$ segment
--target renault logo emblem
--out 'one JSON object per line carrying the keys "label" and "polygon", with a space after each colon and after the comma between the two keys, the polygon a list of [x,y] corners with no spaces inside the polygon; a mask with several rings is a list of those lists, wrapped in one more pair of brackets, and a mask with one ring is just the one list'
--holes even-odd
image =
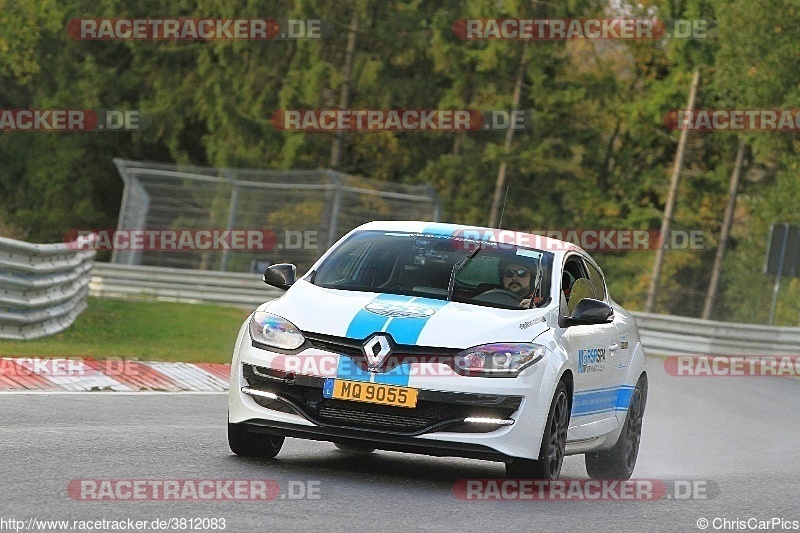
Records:
{"label": "renault logo emblem", "polygon": [[366,358],[368,367],[370,370],[377,371],[381,366],[385,359],[391,352],[391,346],[388,337],[384,334],[375,334],[365,342],[363,346],[363,351]]}

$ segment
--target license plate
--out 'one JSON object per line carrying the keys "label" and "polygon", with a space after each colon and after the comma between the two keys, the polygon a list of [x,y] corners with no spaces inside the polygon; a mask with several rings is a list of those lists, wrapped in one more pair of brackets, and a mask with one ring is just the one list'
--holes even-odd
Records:
{"label": "license plate", "polygon": [[329,398],[403,407],[412,408],[416,407],[418,389],[367,382],[362,382],[327,378],[323,390],[323,396]]}

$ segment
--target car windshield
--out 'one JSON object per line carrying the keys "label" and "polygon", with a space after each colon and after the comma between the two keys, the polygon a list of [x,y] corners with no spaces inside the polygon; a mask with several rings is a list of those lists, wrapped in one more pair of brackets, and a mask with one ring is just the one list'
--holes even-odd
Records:
{"label": "car windshield", "polygon": [[[420,296],[438,299],[446,299],[486,306],[513,309],[526,307],[539,282],[538,295],[548,296],[551,277],[552,253],[528,248],[452,236],[370,230],[355,233],[333,251],[318,268],[313,280],[316,285],[327,288]],[[451,294],[449,289],[453,268],[457,267]],[[541,280],[538,275],[541,268]]]}

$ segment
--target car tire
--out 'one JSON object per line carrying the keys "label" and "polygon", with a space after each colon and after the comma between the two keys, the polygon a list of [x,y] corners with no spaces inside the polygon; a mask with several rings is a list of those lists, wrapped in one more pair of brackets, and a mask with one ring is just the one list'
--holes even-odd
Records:
{"label": "car tire", "polygon": [[365,446],[361,446],[357,445],[340,443],[334,443],[335,447],[341,451],[351,453],[368,454],[373,452],[377,449]]}
{"label": "car tire", "polygon": [[635,466],[641,439],[642,420],[646,403],[647,393],[647,380],[643,374],[639,379],[631,397],[630,403],[619,439],[611,449],[598,452],[585,454],[585,464],[588,475],[594,479],[614,479],[627,480],[632,476]]}
{"label": "car tire", "polygon": [[535,460],[518,458],[506,464],[506,474],[508,478],[514,478],[555,480],[559,477],[565,454],[566,442],[570,416],[570,403],[566,385],[560,380],[554,394],[549,410],[545,428],[539,448],[539,459]]}
{"label": "car tire", "polygon": [[274,458],[280,451],[286,437],[283,436],[249,432],[244,424],[232,423],[228,422],[228,441],[230,449],[234,454],[245,457]]}

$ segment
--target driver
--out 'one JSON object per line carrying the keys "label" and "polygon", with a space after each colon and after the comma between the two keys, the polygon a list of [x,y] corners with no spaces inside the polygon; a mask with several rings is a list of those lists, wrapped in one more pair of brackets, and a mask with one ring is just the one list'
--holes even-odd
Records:
{"label": "driver", "polygon": [[503,288],[512,292],[519,298],[521,307],[529,307],[533,291],[532,286],[532,273],[529,267],[520,264],[516,262],[509,262],[511,263],[500,264],[500,275]]}

